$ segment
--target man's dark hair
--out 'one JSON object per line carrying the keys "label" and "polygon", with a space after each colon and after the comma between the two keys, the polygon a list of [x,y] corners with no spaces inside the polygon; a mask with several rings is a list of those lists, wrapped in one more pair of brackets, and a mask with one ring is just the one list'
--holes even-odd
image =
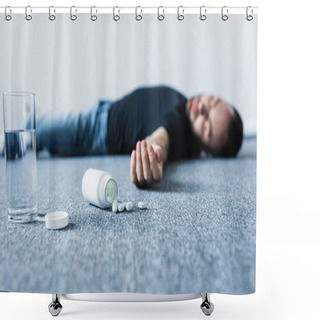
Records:
{"label": "man's dark hair", "polygon": [[238,112],[235,107],[232,107],[234,111],[234,113],[231,117],[229,123],[228,136],[228,140],[225,146],[218,148],[210,148],[209,153],[214,157],[228,157],[226,158],[234,157],[236,156],[241,146],[243,138],[243,124],[240,116]]}

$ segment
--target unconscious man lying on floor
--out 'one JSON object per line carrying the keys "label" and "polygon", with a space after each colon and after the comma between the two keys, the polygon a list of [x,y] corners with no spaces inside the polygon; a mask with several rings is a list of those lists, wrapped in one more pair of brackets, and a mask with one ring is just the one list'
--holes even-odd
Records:
{"label": "unconscious man lying on floor", "polygon": [[106,100],[99,100],[96,106],[86,114],[68,115],[52,119],[46,116],[37,118],[37,151],[47,149],[52,155],[65,156],[100,155],[107,154],[131,154],[130,171],[132,182],[139,187],[149,187],[161,181],[163,174],[163,166],[167,161],[197,157],[203,152],[214,157],[235,157],[241,147],[243,136],[243,124],[240,116],[236,109],[217,97],[207,94],[200,95],[189,99],[177,91],[169,87],[159,86],[140,88],[114,102]]}

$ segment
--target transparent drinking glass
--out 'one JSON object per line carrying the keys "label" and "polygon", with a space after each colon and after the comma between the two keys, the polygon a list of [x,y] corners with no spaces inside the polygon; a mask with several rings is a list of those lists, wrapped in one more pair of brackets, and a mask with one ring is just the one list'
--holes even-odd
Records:
{"label": "transparent drinking glass", "polygon": [[14,222],[28,222],[32,221],[37,212],[37,177],[36,142],[35,102],[35,94],[26,92],[3,92],[3,111],[5,142],[6,174],[7,208],[8,214],[8,220]]}

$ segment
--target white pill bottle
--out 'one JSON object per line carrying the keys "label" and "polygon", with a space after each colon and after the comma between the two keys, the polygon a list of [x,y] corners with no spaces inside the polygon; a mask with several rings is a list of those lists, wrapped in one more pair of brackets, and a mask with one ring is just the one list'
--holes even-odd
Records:
{"label": "white pill bottle", "polygon": [[118,190],[116,181],[112,177],[109,172],[105,171],[98,170],[90,168],[84,174],[82,180],[82,194],[85,199],[90,203],[96,206],[104,209],[112,206],[113,201],[117,198]]}

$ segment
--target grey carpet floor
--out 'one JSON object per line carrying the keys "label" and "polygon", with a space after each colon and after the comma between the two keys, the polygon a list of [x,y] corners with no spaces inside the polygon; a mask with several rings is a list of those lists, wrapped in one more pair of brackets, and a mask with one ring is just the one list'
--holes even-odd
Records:
{"label": "grey carpet floor", "polygon": [[[62,230],[47,230],[43,222],[38,221],[26,224],[15,224],[7,222],[5,184],[5,159],[0,158],[0,290],[19,292],[58,293],[130,292],[160,294],[180,294],[205,292],[235,294],[247,294],[255,291],[256,177],[256,138],[246,138],[237,159],[199,159],[170,163],[165,167],[163,181],[151,190],[138,189],[130,181],[130,156],[110,156],[67,158],[39,158],[37,162],[38,178],[38,200],[39,214],[43,215],[51,211],[62,210],[69,212],[69,226]],[[103,210],[91,205],[83,199],[81,192],[81,179],[87,168],[93,168],[109,171],[117,181],[119,190],[119,200],[145,201],[148,208],[143,211],[135,207],[133,211],[115,214],[109,209]]]}

